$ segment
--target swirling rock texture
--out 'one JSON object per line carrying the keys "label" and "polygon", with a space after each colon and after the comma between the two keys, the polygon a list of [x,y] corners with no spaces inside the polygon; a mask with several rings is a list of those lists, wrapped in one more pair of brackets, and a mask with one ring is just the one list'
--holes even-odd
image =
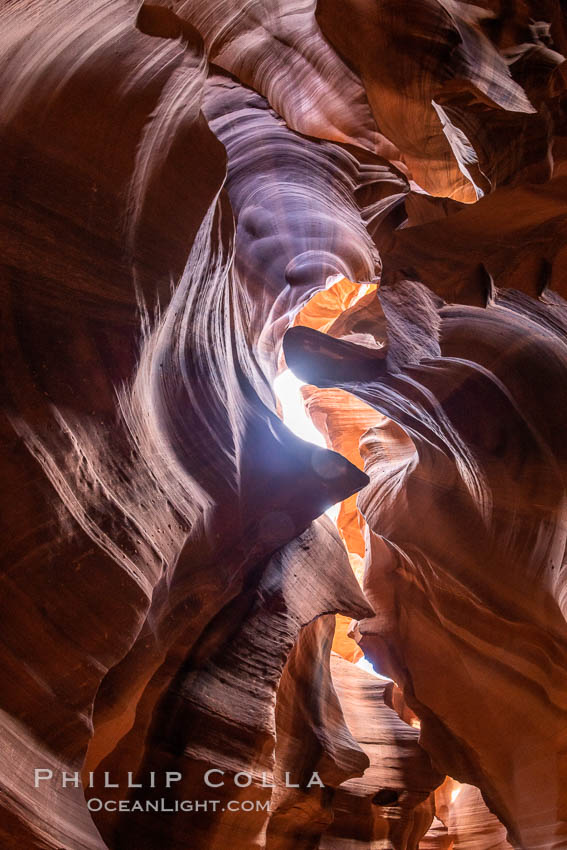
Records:
{"label": "swirling rock texture", "polygon": [[[0,42],[2,362],[2,513],[0,842],[2,847],[65,850],[288,848],[404,850],[563,850],[567,845],[567,636],[564,570],[566,529],[564,388],[567,375],[567,217],[566,20],[559,0],[410,0],[229,0],[178,0],[148,4],[127,0],[3,0]],[[286,365],[304,381],[303,404],[329,448],[305,443],[284,425],[271,383]],[[390,682],[358,666],[363,653]],[[323,513],[340,502],[336,523]]]}
{"label": "swirling rock texture", "polygon": [[429,831],[422,840],[420,847],[432,850],[436,848],[474,848],[494,848],[494,850],[506,850],[511,847],[506,838],[506,830],[498,820],[487,808],[483,801],[479,789],[469,785],[462,785],[448,778],[435,792],[435,800],[437,816]]}

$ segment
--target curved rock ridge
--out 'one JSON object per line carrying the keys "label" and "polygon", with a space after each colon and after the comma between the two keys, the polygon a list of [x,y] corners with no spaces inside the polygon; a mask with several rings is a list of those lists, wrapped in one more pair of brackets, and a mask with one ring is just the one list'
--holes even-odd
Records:
{"label": "curved rock ridge", "polygon": [[[2,288],[1,513],[3,540],[0,614],[0,844],[8,850],[157,850],[168,848],[259,850],[442,850],[562,850],[567,845],[566,746],[565,444],[567,151],[565,10],[560,2],[335,0],[155,0],[11,0],[2,6],[0,89],[0,280]],[[286,365],[304,381],[300,398],[328,448],[307,443],[286,427],[271,384]],[[323,514],[340,502],[335,523]]]}
{"label": "curved rock ridge", "polygon": [[432,767],[428,756],[418,743],[419,731],[402,721],[390,706],[390,695],[392,684],[352,665],[335,655],[332,660],[333,679],[346,721],[354,736],[370,759],[370,766],[361,778],[353,778],[342,784],[333,800],[335,819],[321,843],[320,847],[357,847],[378,846],[381,841],[394,848],[418,849],[421,839],[431,823],[435,806],[433,790],[444,777]]}
{"label": "curved rock ridge", "polygon": [[449,847],[459,850],[466,848],[477,850],[509,850],[512,845],[507,842],[505,828],[487,808],[482,799],[479,789],[468,785],[462,785],[448,778],[435,792],[437,817],[434,823],[420,844],[421,850],[442,850]]}
{"label": "curved rock ridge", "polygon": [[258,356],[265,372],[269,372],[277,358],[283,334],[293,316],[318,290],[323,290],[329,279],[344,278],[354,281],[373,281],[381,271],[379,254],[369,232],[394,213],[410,189],[407,180],[397,169],[384,160],[347,147],[301,136],[291,131],[280,117],[268,108],[266,101],[234,80],[217,75],[208,79],[203,109],[211,128],[226,148],[228,157],[227,191],[236,220],[235,265],[241,309],[247,320],[243,330]]}
{"label": "curved rock ridge", "polygon": [[[346,722],[333,680],[331,654],[335,626],[334,617],[325,615],[303,628],[285,666],[278,690],[276,704],[276,740],[273,803],[266,838],[266,847],[272,850],[317,846],[336,816],[333,807],[336,790],[344,781],[363,774],[370,765],[370,759],[354,737]],[[315,770],[325,786],[308,788],[307,783]],[[292,770],[303,779],[290,785],[286,780]]]}
{"label": "curved rock ridge", "polygon": [[[138,748],[142,724],[147,727],[145,745],[137,772],[140,783],[154,771],[157,777],[165,770],[177,771],[182,778],[171,791],[161,787],[130,792],[133,798],[197,799],[201,796],[220,800],[221,811],[205,815],[198,811],[173,818],[167,813],[154,816],[150,824],[136,813],[120,816],[112,822],[99,821],[110,847],[154,847],[162,840],[172,847],[184,847],[190,834],[193,847],[223,847],[230,835],[248,847],[262,847],[269,810],[243,817],[242,812],[229,810],[228,803],[239,798],[260,802],[270,800],[276,737],[274,696],[287,653],[291,650],[300,629],[323,611],[350,611],[356,616],[371,610],[356,582],[331,522],[327,518],[318,521],[306,532],[257,568],[261,577],[251,576],[239,596],[221,610],[179,664],[180,641],[176,644],[145,690],[132,731],[102,764],[97,776],[105,769],[125,785]],[[203,785],[207,770],[215,770],[215,783],[223,770],[223,786],[212,791]],[[241,788],[229,778],[244,772],[253,779],[252,783]],[[301,781],[300,764],[289,769],[294,782]],[[154,703],[150,724],[146,720],[149,702]],[[324,573],[319,566],[321,556],[329,567]],[[350,771],[360,769],[360,756]],[[114,792],[101,792],[112,798]]]}
{"label": "curved rock ridge", "polygon": [[[169,298],[171,279],[181,275],[190,245],[224,178],[224,153],[198,112],[206,69],[198,35],[179,43],[157,42],[136,30],[132,3],[94,4],[87,11],[74,4],[15,3],[3,12],[8,19],[2,38],[6,50],[2,73],[2,261],[3,339],[2,377],[3,495],[3,678],[13,683],[2,695],[4,762],[21,766],[4,774],[2,837],[3,846],[102,847],[79,788],[32,787],[35,766],[79,770],[92,729],[92,706],[102,678],[126,653],[143,624],[154,584],[167,562],[172,562],[200,506],[196,496],[182,514],[165,497],[120,419],[117,392],[134,370],[142,336],[141,303],[152,313]],[[207,176],[193,185],[180,175],[181,150],[206,163]],[[163,228],[164,203],[177,222]]]}
{"label": "curved rock ridge", "polygon": [[[86,809],[81,789],[30,785],[39,755],[69,773],[81,768],[89,742],[88,769],[94,769],[133,725],[130,769],[134,774],[144,752],[149,716],[172,682],[198,636],[263,568],[269,555],[304,529],[329,505],[361,487],[367,478],[339,456],[305,444],[290,434],[266,405],[266,380],[238,331],[246,317],[237,310],[232,211],[222,190],[227,157],[199,111],[206,71],[199,35],[186,26],[178,40],[155,38],[156,24],[147,14],[136,21],[134,4],[94,3],[88,15],[73,5],[53,2],[33,34],[21,24],[42,4],[13,3],[3,90],[5,154],[3,159],[4,425],[4,520],[7,527],[3,601],[6,613],[4,676],[13,682],[1,706],[7,715],[5,745],[22,760],[22,774],[5,776],[5,846],[43,842],[54,847],[103,846]],[[360,593],[353,579],[338,607],[351,616],[360,613]],[[350,581],[349,562],[335,546],[338,580]],[[136,704],[149,681],[151,686],[135,721]],[[305,482],[304,500],[297,501],[294,481]],[[165,662],[167,672],[154,682],[153,675]]]}
{"label": "curved rock ridge", "polygon": [[203,37],[210,61],[233,74],[268,100],[270,104],[292,129],[309,136],[358,145],[390,158],[398,158],[395,146],[378,133],[363,86],[357,76],[332,49],[322,34],[315,19],[316,0],[254,0],[250,4],[239,0],[175,0],[169,7],[174,9],[179,18],[194,25]]}
{"label": "curved rock ridge", "polygon": [[554,70],[563,60],[563,55],[547,46],[549,26],[530,25],[529,13],[516,25],[515,39],[505,37],[500,28],[511,25],[509,9],[486,9],[457,0],[413,0],[402,5],[388,0],[372,3],[361,0],[318,0],[317,19],[324,33],[361,76],[378,128],[398,147],[416,182],[429,192],[470,202],[501,183],[519,179],[544,180],[550,175],[550,162],[546,162],[552,140],[549,132],[546,99],[552,97]]}
{"label": "curved rock ridge", "polygon": [[[391,273],[416,277],[447,301],[483,306],[487,303],[493,287],[518,290],[537,298],[548,288],[566,298],[567,282],[565,267],[565,224],[567,212],[565,202],[567,183],[563,174],[542,185],[526,184],[515,187],[503,187],[473,205],[458,209],[437,207],[435,216],[429,209],[429,220],[425,220],[422,199],[418,200],[415,221],[420,214],[424,217],[414,226],[396,231],[383,245]],[[440,239],[444,244],[443,261],[437,247]],[[409,201],[410,207],[416,208],[415,198]]]}
{"label": "curved rock ridge", "polygon": [[[416,848],[431,823],[434,807],[434,790],[444,778],[432,768],[428,757],[418,742],[419,733],[403,722],[389,705],[388,691],[393,684],[351,664],[333,652],[329,657],[333,628],[332,618],[320,618],[304,630],[285,668],[278,693],[277,712],[278,744],[276,750],[278,789],[275,795],[275,806],[268,829],[267,848],[348,847],[369,847]],[[307,776],[316,767],[326,787],[315,799],[303,789],[284,788],[284,770],[292,764],[302,764]],[[346,752],[353,759],[353,749],[366,769],[347,772]],[[336,754],[332,763],[328,764],[330,743],[342,759],[342,765]],[[338,716],[345,726],[337,729]],[[344,748],[349,740],[351,749]]]}
{"label": "curved rock ridge", "polygon": [[[378,616],[358,625],[358,641],[382,671],[403,685],[406,697],[421,721],[421,741],[438,766],[457,779],[479,786],[489,806],[507,826],[511,841],[522,847],[562,847],[565,841],[563,762],[566,629],[564,565],[565,454],[562,440],[563,410],[557,403],[565,377],[566,311],[563,299],[551,291],[537,301],[515,290],[495,292],[485,308],[444,304],[431,295],[416,296],[417,282],[399,282],[378,295],[388,319],[386,354],[299,328],[287,332],[286,357],[305,379],[329,385],[335,370],[339,385],[388,417],[363,435],[360,448],[371,482],[358,499],[367,527],[366,567],[363,586]],[[419,323],[404,293],[415,308],[421,298],[422,308]]]}
{"label": "curved rock ridge", "polygon": [[[328,446],[346,457],[359,468],[363,468],[364,463],[359,450],[359,439],[368,428],[382,421],[385,418],[374,409],[342,390],[321,390],[311,386],[302,387],[302,394],[307,412],[318,429],[325,437]],[[364,570],[365,538],[365,523],[356,503],[356,494],[342,501],[336,519],[336,524],[348,554],[350,563],[358,580],[362,585]],[[352,637],[352,620],[338,613],[336,620],[335,636],[333,642],[333,650],[348,660],[356,662],[362,656],[362,652]]]}

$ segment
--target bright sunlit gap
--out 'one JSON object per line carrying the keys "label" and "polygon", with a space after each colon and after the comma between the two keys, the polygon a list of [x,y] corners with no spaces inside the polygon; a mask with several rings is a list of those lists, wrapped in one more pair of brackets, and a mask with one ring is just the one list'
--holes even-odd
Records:
{"label": "bright sunlit gap", "polygon": [[[301,394],[301,387],[307,385],[295,376],[290,370],[286,369],[274,380],[274,391],[281,404],[284,423],[297,437],[326,449],[326,444],[324,438],[314,425],[306,412]],[[338,515],[340,503],[328,508],[325,512],[335,523]]]}
{"label": "bright sunlit gap", "polygon": [[[286,369],[274,380],[274,391],[281,405],[284,423],[294,434],[302,439],[324,448],[326,444],[324,438],[314,425],[305,410],[300,388],[307,385],[295,376],[290,370]],[[388,678],[377,673],[369,660],[364,657],[358,660],[355,664],[383,681],[392,681]],[[340,502],[326,510],[327,514],[335,523],[339,512]]]}
{"label": "bright sunlit gap", "polygon": [[314,425],[305,411],[300,389],[306,384],[297,377],[287,368],[274,380],[274,390],[282,406],[283,420],[286,426],[298,437],[324,448],[326,444],[324,438]]}
{"label": "bright sunlit gap", "polygon": [[370,661],[366,657],[362,657],[356,662],[356,666],[357,666],[369,673],[384,681],[392,681],[392,680],[378,673],[374,668]]}

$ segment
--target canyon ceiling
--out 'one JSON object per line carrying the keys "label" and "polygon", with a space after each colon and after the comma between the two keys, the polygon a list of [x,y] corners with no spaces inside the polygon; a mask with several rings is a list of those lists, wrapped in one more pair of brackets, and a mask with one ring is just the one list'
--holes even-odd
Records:
{"label": "canyon ceiling", "polygon": [[[559,0],[160,0],[0,0],[0,258],[2,294],[0,693],[0,847],[10,850],[561,850],[567,849],[567,438],[567,10]],[[284,424],[273,381],[287,367],[302,381],[302,403],[328,448],[305,442]],[[336,522],[325,512],[340,503]]]}

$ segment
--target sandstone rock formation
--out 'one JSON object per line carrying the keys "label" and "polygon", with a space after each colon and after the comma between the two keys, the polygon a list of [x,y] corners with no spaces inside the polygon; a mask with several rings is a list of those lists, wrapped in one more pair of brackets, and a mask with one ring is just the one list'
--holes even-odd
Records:
{"label": "sandstone rock formation", "polygon": [[[567,376],[567,218],[566,19],[560,1],[375,0],[173,0],[3,0],[0,37],[2,376],[0,712],[0,844],[8,850],[238,849],[413,850],[563,850],[567,845],[567,636],[565,584],[565,380]],[[285,367],[302,379],[304,406],[328,448],[305,442],[286,427],[271,384]],[[391,682],[360,668],[362,652]],[[339,503],[336,523],[323,514]]]}

